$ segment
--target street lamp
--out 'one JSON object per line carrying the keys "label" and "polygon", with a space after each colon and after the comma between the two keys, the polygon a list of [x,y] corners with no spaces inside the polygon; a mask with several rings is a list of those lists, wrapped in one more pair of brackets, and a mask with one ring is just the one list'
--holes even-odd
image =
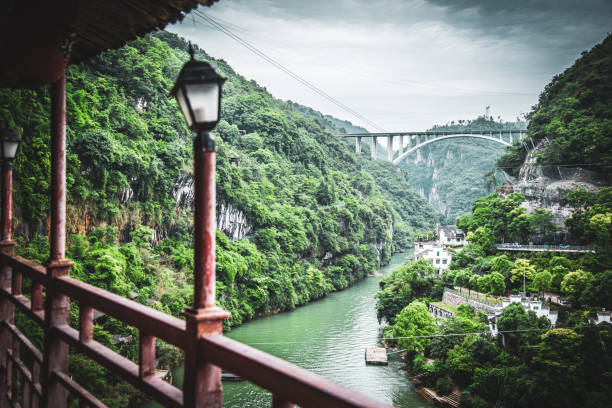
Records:
{"label": "street lamp", "polygon": [[8,129],[0,129],[0,156],[3,162],[2,171],[3,188],[2,193],[2,217],[1,224],[2,242],[10,242],[11,238],[12,208],[12,161],[15,157],[21,140],[15,131]]}
{"label": "street lamp", "polygon": [[0,132],[0,151],[1,157],[5,163],[11,166],[12,162],[16,155],[21,140],[15,131],[8,129],[2,129]]}
{"label": "street lamp", "polygon": [[219,120],[221,101],[221,87],[226,79],[220,76],[209,63],[195,60],[193,48],[190,43],[189,52],[191,57],[181,70],[171,93],[176,99],[190,129],[198,132],[207,150],[214,150],[215,140],[208,132],[214,129]]}
{"label": "street lamp", "polygon": [[185,406],[204,406],[221,406],[222,397],[221,376],[220,368],[208,363],[199,346],[199,340],[201,335],[223,334],[223,320],[229,318],[230,314],[215,305],[216,295],[215,253],[216,249],[216,166],[215,139],[210,133],[219,120],[221,100],[221,87],[225,80],[208,63],[195,60],[193,50],[190,43],[189,51],[192,58],[183,66],[171,93],[177,100],[189,128],[198,133],[194,140],[194,171],[193,175],[194,205],[193,213],[194,225],[194,293],[193,308],[185,308],[186,331],[189,335],[185,347],[185,376],[183,400]]}

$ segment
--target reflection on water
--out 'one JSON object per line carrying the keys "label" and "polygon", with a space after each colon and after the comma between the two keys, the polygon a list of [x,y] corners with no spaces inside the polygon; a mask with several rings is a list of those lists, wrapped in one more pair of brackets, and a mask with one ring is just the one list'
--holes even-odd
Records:
{"label": "reflection on water", "polygon": [[[365,346],[378,344],[380,326],[377,321],[374,296],[380,277],[366,279],[350,288],[292,311],[251,321],[229,332],[227,336],[286,360],[362,393],[399,407],[424,407],[428,406],[412,390],[412,385],[406,373],[400,368],[402,364],[397,354],[389,355],[389,366],[366,366],[364,356]],[[271,397],[267,392],[246,382],[224,382],[224,407],[270,407]],[[388,273],[407,258],[409,253],[395,255],[388,266],[381,269],[382,274]],[[182,383],[182,372],[176,372],[175,380]]]}

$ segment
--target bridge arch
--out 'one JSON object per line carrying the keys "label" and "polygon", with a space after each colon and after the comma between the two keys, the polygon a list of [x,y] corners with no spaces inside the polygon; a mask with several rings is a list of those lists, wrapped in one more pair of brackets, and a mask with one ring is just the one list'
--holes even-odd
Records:
{"label": "bridge arch", "polygon": [[505,146],[511,146],[512,144],[504,140],[502,140],[498,137],[494,137],[489,135],[478,134],[462,133],[457,133],[459,134],[442,135],[426,140],[416,145],[411,147],[407,150],[402,153],[396,158],[392,162],[397,165],[412,153],[428,144],[436,142],[442,140],[453,138],[458,138],[469,137],[483,139],[499,143]]}

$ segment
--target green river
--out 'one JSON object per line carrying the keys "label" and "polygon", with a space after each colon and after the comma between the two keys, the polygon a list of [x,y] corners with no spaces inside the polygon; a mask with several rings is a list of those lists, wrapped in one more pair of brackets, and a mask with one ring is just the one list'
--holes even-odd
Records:
{"label": "green river", "polygon": [[[399,407],[429,407],[414,391],[397,353],[389,355],[389,366],[365,366],[364,352],[366,345],[379,345],[380,327],[377,320],[374,295],[377,290],[380,277],[365,279],[351,287],[289,312],[253,320],[227,333],[229,337],[279,357],[364,394]],[[270,407],[271,394],[247,382],[224,382],[224,407],[248,408]],[[411,253],[402,253],[392,257],[390,264],[380,269],[380,273],[384,275],[403,262]],[[180,368],[174,375],[175,383],[181,384],[183,374]]]}

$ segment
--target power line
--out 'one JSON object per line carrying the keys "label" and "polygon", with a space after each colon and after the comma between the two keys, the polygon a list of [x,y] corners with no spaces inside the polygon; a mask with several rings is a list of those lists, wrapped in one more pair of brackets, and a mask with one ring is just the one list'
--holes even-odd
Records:
{"label": "power line", "polygon": [[349,113],[378,130],[382,132],[386,132],[386,130],[374,122],[354,110],[335,98],[331,96],[307,80],[296,74],[249,43],[233,32],[224,25],[218,22],[211,17],[196,10],[193,12],[200,18],[239,43],[264,60],[287,74],[294,79],[324,98],[328,100],[343,110]]}
{"label": "power line", "polygon": [[[472,335],[482,335],[491,334],[491,332],[485,331],[480,332],[456,333],[439,334],[435,335],[410,336],[394,337],[389,337],[383,338],[380,340],[393,340],[406,339],[429,338],[452,337]],[[551,328],[541,329],[527,329],[505,330],[501,330],[497,331],[497,334],[504,333],[512,333],[533,332],[537,332],[553,330]],[[559,327],[556,329],[570,329],[593,328],[597,326],[585,325],[587,326],[563,327]]]}
{"label": "power line", "polygon": [[[428,89],[450,91],[454,91],[490,95],[509,95],[532,96],[539,94],[536,92],[520,92],[505,90],[490,90],[470,88],[446,86],[429,81],[417,80],[408,79],[400,76],[389,74],[382,75],[362,70],[353,70],[346,67],[334,67],[335,70],[341,70],[356,75],[368,78],[395,84],[400,83],[408,83],[418,87],[423,87]],[[266,43],[286,52],[292,52],[293,50],[288,49],[286,44],[281,43],[277,40],[257,34],[247,29],[217,17],[215,17],[216,22],[223,25],[228,29],[232,29],[240,31],[247,35]],[[215,28],[214,26],[206,25],[210,28]]]}
{"label": "power line", "polygon": [[[455,337],[473,335],[486,335],[492,333],[489,331],[481,331],[479,332],[453,333],[439,334],[416,336],[386,337],[381,338],[381,340],[417,339],[420,338],[434,338]],[[272,345],[295,344],[312,344],[312,341],[287,341],[285,342],[261,342],[247,343],[251,346],[256,345]],[[539,332],[552,330],[552,328],[543,328],[541,329],[528,329],[500,330],[496,334],[505,333]],[[597,326],[587,325],[582,326],[566,327],[558,327],[555,329],[570,329],[597,328]],[[388,352],[389,355],[400,351]]]}

